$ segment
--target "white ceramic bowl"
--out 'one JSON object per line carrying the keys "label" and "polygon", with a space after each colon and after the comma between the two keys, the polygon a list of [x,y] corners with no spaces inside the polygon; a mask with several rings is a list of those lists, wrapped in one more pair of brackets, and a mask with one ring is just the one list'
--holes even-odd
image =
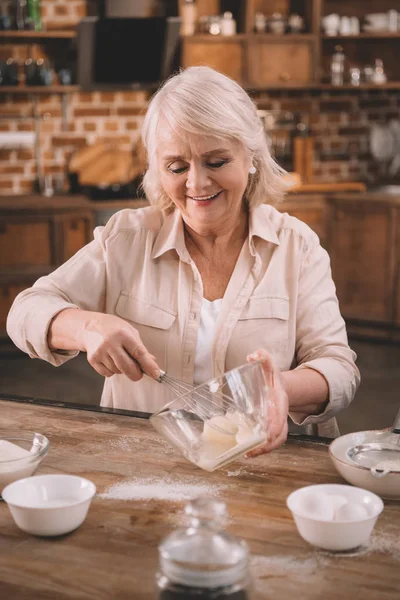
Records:
{"label": "white ceramic bowl", "polygon": [[59,474],[53,474],[25,478],[10,484],[3,491],[3,498],[8,505],[15,522],[19,528],[28,533],[41,536],[55,536],[65,534],[74,530],[82,524],[87,514],[91,502],[96,492],[96,487],[91,481],[78,476]]}
{"label": "white ceramic bowl", "polygon": [[[352,549],[364,544],[368,541],[375,525],[376,521],[384,506],[382,500],[374,494],[364,489],[338,484],[320,484],[297,489],[288,496],[287,505],[292,514],[298,531],[302,538],[313,546],[332,551],[344,551]],[[305,509],[307,499],[319,497],[320,493],[337,498],[344,498],[354,506],[362,505],[362,509],[367,516],[344,520],[344,519],[325,520],[321,513],[315,516]]]}
{"label": "white ceramic bowl", "polygon": [[19,447],[26,456],[7,460],[1,460],[2,452],[0,452],[0,496],[4,487],[17,480],[28,477],[34,474],[48,451],[49,447],[49,440],[44,436],[36,432],[10,431],[0,430],[0,441],[9,443]]}
{"label": "white ceramic bowl", "polygon": [[344,479],[353,485],[364,488],[371,491],[385,499],[400,499],[400,471],[392,472],[380,478],[374,477],[370,469],[356,463],[348,457],[347,452],[354,446],[376,442],[387,443],[390,434],[390,430],[367,431],[355,432],[347,434],[335,439],[330,445],[329,450],[329,454],[335,468]]}

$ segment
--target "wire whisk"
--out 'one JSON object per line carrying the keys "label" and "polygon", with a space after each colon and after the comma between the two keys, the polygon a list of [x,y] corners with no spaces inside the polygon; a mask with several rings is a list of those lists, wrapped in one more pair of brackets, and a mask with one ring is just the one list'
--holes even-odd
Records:
{"label": "wire whisk", "polygon": [[[217,380],[212,380],[208,385],[208,390],[201,386],[197,387],[193,385],[168,375],[162,370],[157,381],[170,389],[177,398],[181,399],[185,407],[195,413],[204,421],[208,421],[217,415],[224,415],[228,412],[233,412],[239,410],[242,412],[252,412],[250,400],[246,403],[249,410],[245,411],[243,406],[239,406],[232,397],[227,395],[222,392],[223,385],[220,385]],[[236,435],[233,431],[211,422],[210,426],[225,435]],[[243,403],[243,388],[237,390],[240,394],[241,405]]]}

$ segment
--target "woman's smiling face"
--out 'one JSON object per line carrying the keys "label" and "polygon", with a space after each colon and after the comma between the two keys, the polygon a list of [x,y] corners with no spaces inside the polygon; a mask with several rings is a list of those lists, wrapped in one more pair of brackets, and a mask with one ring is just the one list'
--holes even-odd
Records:
{"label": "woman's smiling face", "polygon": [[161,177],[161,183],[165,192],[182,214],[185,223],[196,232],[202,235],[224,233],[236,226],[244,207],[243,196],[247,185],[251,161],[247,151],[239,142],[218,139],[214,137],[179,135],[168,127],[164,127],[159,134],[159,142],[157,148],[157,159]]}

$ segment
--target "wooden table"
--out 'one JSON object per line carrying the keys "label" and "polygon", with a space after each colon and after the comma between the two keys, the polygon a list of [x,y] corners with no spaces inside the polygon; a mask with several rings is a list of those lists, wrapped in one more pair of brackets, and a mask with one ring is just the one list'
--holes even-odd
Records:
{"label": "wooden table", "polygon": [[6,600],[138,600],[155,598],[154,577],[158,561],[157,546],[166,534],[182,524],[183,501],[157,500],[120,500],[101,497],[114,484],[140,478],[142,482],[163,483],[205,485],[227,503],[230,515],[229,531],[245,539],[250,546],[257,598],[268,598],[309,600],[334,599],[392,600],[400,598],[400,503],[386,501],[369,547],[348,555],[332,554],[314,549],[300,538],[285,503],[287,495],[296,488],[309,484],[343,482],[331,465],[326,444],[289,440],[284,447],[270,454],[251,461],[243,459],[212,473],[203,472],[184,460],[162,440],[145,419],[86,411],[0,401],[1,428],[35,430],[48,436],[51,442],[50,451],[37,473],[66,473],[83,475],[95,483],[98,491],[83,525],[71,534],[57,538],[39,538],[25,534],[16,527],[5,503],[0,503],[0,599]]}

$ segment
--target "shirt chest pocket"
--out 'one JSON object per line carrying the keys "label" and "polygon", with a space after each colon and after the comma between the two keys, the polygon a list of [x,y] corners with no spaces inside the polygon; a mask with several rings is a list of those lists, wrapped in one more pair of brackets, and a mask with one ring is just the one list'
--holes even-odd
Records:
{"label": "shirt chest pocket", "polygon": [[260,348],[264,348],[269,352],[277,359],[280,366],[286,365],[288,360],[289,310],[289,302],[288,298],[272,297],[260,297],[262,296],[249,299],[240,316],[235,331],[235,344],[239,344],[242,350],[244,359],[250,353]]}
{"label": "shirt chest pocket", "polygon": [[124,292],[121,292],[115,309],[115,313],[122,318],[130,322],[138,331],[141,339],[148,351],[156,357],[158,363],[161,368],[166,364],[166,357],[169,334],[176,318],[176,314],[161,307],[142,299],[135,297]]}

